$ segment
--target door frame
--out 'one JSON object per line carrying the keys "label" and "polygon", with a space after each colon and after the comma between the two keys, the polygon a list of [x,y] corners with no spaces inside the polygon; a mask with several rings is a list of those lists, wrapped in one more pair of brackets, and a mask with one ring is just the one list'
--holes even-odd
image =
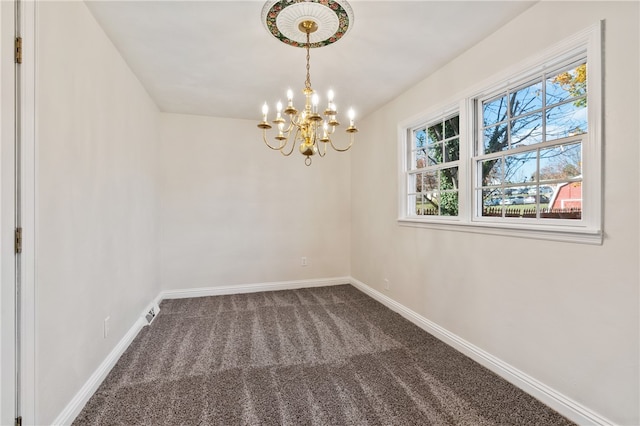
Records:
{"label": "door frame", "polygon": [[13,57],[14,39],[16,31],[15,20],[15,0],[0,2],[0,202],[0,424],[13,424],[16,414],[16,330],[15,288],[16,270],[14,252],[14,231],[16,227],[15,208],[15,129],[16,125],[15,106],[15,66]]}
{"label": "door frame", "polygon": [[[0,250],[2,257],[0,264],[0,373],[0,424],[13,424],[17,415],[22,417],[23,424],[38,424],[36,397],[37,367],[36,356],[35,238],[36,234],[35,189],[36,178],[35,111],[36,57],[35,44],[37,3],[32,1],[10,0],[0,2],[0,101]],[[14,233],[17,226],[22,227],[22,251],[19,262],[15,258]],[[17,33],[22,37],[22,64],[16,65],[14,59],[14,41]],[[16,139],[20,138],[19,167],[16,167]],[[20,298],[16,298],[16,279],[19,275],[21,283]],[[17,312],[19,312],[19,336],[16,332]],[[16,391],[19,378],[20,386],[19,396]],[[20,193],[16,194],[19,182]],[[16,7],[21,9],[16,14]]]}
{"label": "door frame", "polygon": [[20,396],[23,425],[40,425],[37,407],[37,355],[36,348],[37,326],[36,269],[37,228],[36,193],[37,171],[36,118],[37,22],[37,9],[40,2],[34,1],[17,0],[21,3],[20,23],[23,51],[23,60],[21,66],[20,114],[21,150],[21,213],[22,231],[21,275],[22,287],[21,314],[21,389]]}

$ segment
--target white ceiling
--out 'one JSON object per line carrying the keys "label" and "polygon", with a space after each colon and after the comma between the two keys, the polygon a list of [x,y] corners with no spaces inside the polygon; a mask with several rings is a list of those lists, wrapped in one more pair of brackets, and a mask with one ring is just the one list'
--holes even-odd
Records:
{"label": "white ceiling", "polygon": [[[293,89],[300,108],[305,76],[305,50],[285,45],[268,33],[261,21],[262,1],[106,1],[86,0],[90,10],[162,111],[233,118],[260,120],[261,105],[266,101],[273,107],[278,100],[285,101],[287,88]],[[352,0],[354,23],[349,33],[335,44],[311,50],[311,84],[323,98],[329,88],[336,92],[335,103],[342,114],[352,105],[360,118],[378,108],[487,36],[532,5],[535,1],[380,1]]]}

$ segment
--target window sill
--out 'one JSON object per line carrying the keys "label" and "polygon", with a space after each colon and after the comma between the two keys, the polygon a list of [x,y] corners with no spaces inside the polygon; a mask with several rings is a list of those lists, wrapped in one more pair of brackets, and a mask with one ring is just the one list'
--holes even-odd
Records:
{"label": "window sill", "polygon": [[519,238],[536,239],[595,245],[602,245],[603,239],[603,231],[590,229],[565,226],[545,226],[535,225],[531,226],[523,225],[503,224],[472,222],[474,223],[463,222],[459,220],[426,220],[418,218],[399,218],[397,223],[401,226],[415,227],[460,232],[464,232],[511,237]]}

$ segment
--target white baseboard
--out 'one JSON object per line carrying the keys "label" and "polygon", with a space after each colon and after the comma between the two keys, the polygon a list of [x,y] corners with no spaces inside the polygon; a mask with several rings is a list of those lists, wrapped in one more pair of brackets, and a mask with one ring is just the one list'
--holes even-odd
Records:
{"label": "white baseboard", "polygon": [[266,291],[289,290],[294,289],[348,284],[352,281],[350,277],[338,277],[334,278],[315,279],[288,281],[250,284],[222,286],[190,289],[165,291],[160,294],[160,299],[172,299],[198,297],[250,293]]}
{"label": "white baseboard", "polygon": [[70,425],[78,415],[114,366],[118,360],[140,331],[148,322],[143,318],[147,311],[144,312],[116,345],[85,383],[54,421],[52,424],[57,426]]}
{"label": "white baseboard", "polygon": [[496,357],[438,325],[376,290],[352,277],[351,284],[362,291],[399,314],[416,325],[469,357],[485,367],[539,400],[564,416],[580,425],[595,425],[610,426],[614,423],[591,410]]}

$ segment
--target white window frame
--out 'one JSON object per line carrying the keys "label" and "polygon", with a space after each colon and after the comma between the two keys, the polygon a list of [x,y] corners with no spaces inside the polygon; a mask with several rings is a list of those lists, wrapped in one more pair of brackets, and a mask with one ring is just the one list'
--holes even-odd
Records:
{"label": "white window frame", "polygon": [[[602,226],[602,169],[603,129],[602,68],[602,22],[599,22],[539,53],[459,95],[451,101],[398,124],[398,223],[402,225],[467,232],[592,244],[602,244],[603,233]],[[476,197],[474,193],[476,166],[474,159],[475,127],[477,118],[476,103],[482,99],[570,61],[578,59],[581,55],[586,59],[588,71],[587,88],[588,109],[587,113],[589,130],[582,139],[583,199],[582,218],[578,220],[552,220],[542,223],[510,218],[495,218],[475,216]],[[412,130],[426,122],[434,121],[454,113],[458,110],[460,118],[459,208],[458,217],[410,215],[408,211],[408,174],[409,168],[407,150],[412,137]]]}
{"label": "white window frame", "polygon": [[[447,107],[436,112],[405,129],[406,135],[404,146],[404,166],[403,170],[404,182],[404,209],[405,215],[413,220],[420,221],[420,218],[427,216],[411,214],[409,211],[408,194],[411,193],[409,186],[409,175],[416,171],[408,164],[413,146],[413,134],[414,130],[425,127],[427,128],[438,122],[443,122],[448,119],[459,115],[459,105]],[[460,174],[461,164],[463,160],[462,151],[463,140],[462,135],[465,130],[460,121],[459,126],[459,133],[457,137],[459,141],[459,159],[455,161],[444,162],[436,167],[426,167],[430,170],[439,170],[450,167],[458,167],[458,181],[462,183],[462,178]],[[458,222],[460,215],[460,188],[458,188],[458,216],[434,215],[428,215],[432,220],[441,221]]]}

